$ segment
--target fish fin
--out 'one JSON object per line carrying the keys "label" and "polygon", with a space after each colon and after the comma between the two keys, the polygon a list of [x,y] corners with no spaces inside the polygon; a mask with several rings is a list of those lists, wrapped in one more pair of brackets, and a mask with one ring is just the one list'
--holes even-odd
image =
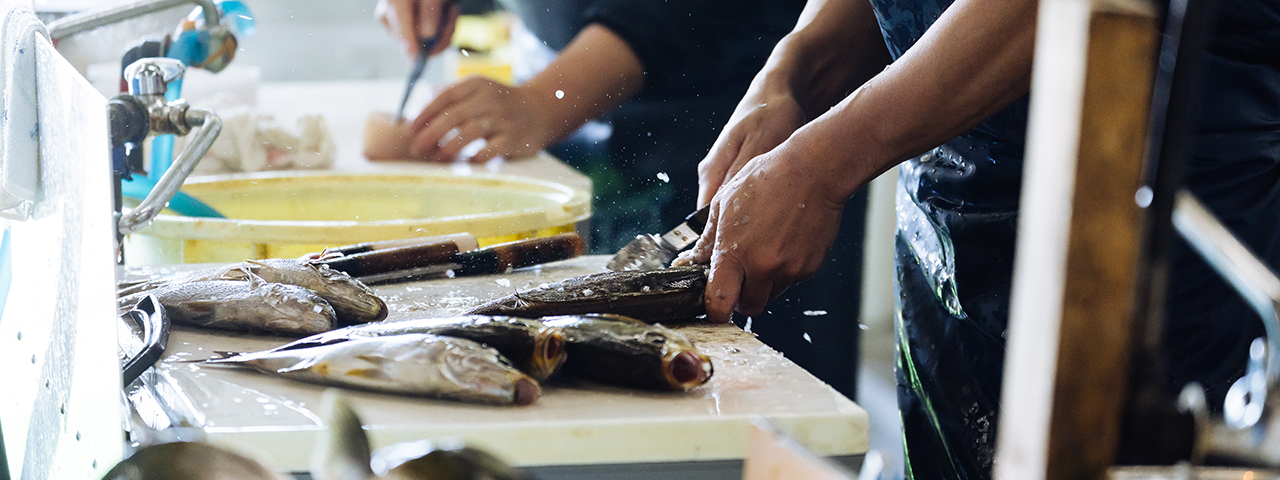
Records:
{"label": "fish fin", "polygon": [[374,477],[371,466],[371,453],[369,441],[363,429],[361,420],[338,390],[330,388],[322,394],[321,407],[327,426],[316,445],[311,457],[311,470],[317,480],[362,480]]}
{"label": "fish fin", "polygon": [[374,364],[379,365],[386,363],[388,359],[384,357],[375,355],[356,355],[355,358]]}
{"label": "fish fin", "polygon": [[347,372],[346,375],[351,376],[368,379],[376,379],[389,380],[390,378],[381,369],[375,368],[361,368],[359,369],[354,369]]}
{"label": "fish fin", "polygon": [[276,370],[276,373],[281,374],[285,374],[309,369],[317,365],[318,362],[314,359],[307,359],[290,366],[281,368]]}

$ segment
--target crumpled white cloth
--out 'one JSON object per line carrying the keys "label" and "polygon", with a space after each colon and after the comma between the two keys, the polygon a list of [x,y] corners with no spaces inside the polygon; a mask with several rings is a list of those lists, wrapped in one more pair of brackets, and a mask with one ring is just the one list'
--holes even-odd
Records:
{"label": "crumpled white cloth", "polygon": [[28,219],[39,192],[39,128],[37,114],[36,75],[36,41],[49,43],[47,31],[42,23],[28,7],[7,1],[0,4],[4,8],[3,20],[0,24],[0,79],[3,83],[3,93],[0,97],[0,137],[0,216],[20,221]]}
{"label": "crumpled white cloth", "polygon": [[223,130],[205,157],[196,167],[195,174],[254,172],[271,170],[320,169],[333,166],[336,147],[323,117],[319,115],[305,115],[298,118],[295,129],[286,129],[274,116],[258,113],[246,108],[218,109],[223,125]]}

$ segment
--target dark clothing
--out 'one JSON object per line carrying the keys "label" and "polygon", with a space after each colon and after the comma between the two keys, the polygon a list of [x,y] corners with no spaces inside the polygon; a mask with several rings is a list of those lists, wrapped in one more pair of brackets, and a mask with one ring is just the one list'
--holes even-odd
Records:
{"label": "dark clothing", "polygon": [[[592,140],[582,133],[548,150],[593,179],[595,192],[590,240],[592,253],[611,254],[638,234],[664,232],[679,224],[696,206],[698,162],[703,159],[777,42],[793,28],[805,2],[801,0],[687,0],[673,1],[597,0],[510,0],[505,2],[550,49],[561,50],[586,24],[599,23],[623,38],[645,66],[644,88],[636,97],[604,117],[613,130],[607,141]],[[858,194],[846,206],[841,231],[821,270],[809,281],[793,287],[766,306],[766,313],[751,320],[751,329],[760,339],[851,398],[856,387],[865,192]]]}
{"label": "dark clothing", "polygon": [[[996,431],[1023,156],[1027,102],[1025,97],[964,134],[903,165],[899,180],[897,253],[899,313],[897,320],[899,402],[906,448],[908,477],[919,479],[987,479],[994,459]],[[1189,158],[1187,185],[1239,236],[1275,268],[1280,265],[1280,0],[1225,0],[1214,42],[1204,68],[1203,113]],[[1165,338],[1175,382],[1199,381],[1219,396],[1242,371],[1249,342],[1262,334],[1261,323],[1246,305],[1207,265],[1180,243],[1174,261]],[[890,51],[895,59],[912,46],[952,2],[948,0],[871,0]]]}

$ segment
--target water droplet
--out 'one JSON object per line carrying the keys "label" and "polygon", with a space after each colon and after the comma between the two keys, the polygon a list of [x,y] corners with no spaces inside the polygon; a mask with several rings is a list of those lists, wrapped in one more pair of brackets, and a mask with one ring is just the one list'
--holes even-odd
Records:
{"label": "water droplet", "polygon": [[32,364],[36,364],[37,362],[37,358],[35,354],[33,354],[31,358],[31,362]]}
{"label": "water droplet", "polygon": [[870,329],[869,328],[866,324],[861,324],[860,322],[859,327],[860,329],[865,331]]}
{"label": "water droplet", "polygon": [[804,203],[800,203],[799,206],[800,209],[804,209],[806,206],[806,204]]}
{"label": "water droplet", "polygon": [[501,278],[499,279],[495,279],[494,282],[503,287],[510,287],[511,283],[509,279]]}
{"label": "water droplet", "polygon": [[557,90],[555,93],[556,98],[559,99],[563,99],[565,94],[564,93],[562,90]]}
{"label": "water droplet", "polygon": [[590,289],[584,289],[582,292],[583,295],[586,296],[592,295],[594,292]]}
{"label": "water droplet", "polygon": [[668,174],[664,172],[660,172],[657,174],[657,178],[665,183],[669,183],[670,179]]}
{"label": "water droplet", "polygon": [[812,340],[809,334],[807,332],[802,335],[802,336],[807,342],[812,343]]}
{"label": "water droplet", "polygon": [[739,246],[737,242],[734,242],[731,247],[731,250],[737,250]]}
{"label": "water droplet", "polygon": [[22,332],[17,332],[17,340],[21,341],[22,339]]}
{"label": "water droplet", "polygon": [[456,274],[454,270],[450,269],[445,272],[446,277],[449,278],[455,278]]}
{"label": "water droplet", "polygon": [[828,314],[828,312],[824,310],[807,310],[803,312],[803,315],[812,317],[817,316],[824,316]]}
{"label": "water droplet", "polygon": [[75,439],[76,441],[80,441],[81,439],[81,434],[78,430],[75,434]]}

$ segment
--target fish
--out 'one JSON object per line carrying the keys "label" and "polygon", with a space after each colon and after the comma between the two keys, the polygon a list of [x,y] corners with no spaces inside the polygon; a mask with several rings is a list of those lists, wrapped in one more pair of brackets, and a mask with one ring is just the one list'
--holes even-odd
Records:
{"label": "fish", "polygon": [[274,472],[255,460],[235,452],[200,442],[176,442],[146,446],[140,449],[128,458],[118,463],[103,476],[103,480],[162,480],[179,479],[202,480],[285,480],[290,478]]}
{"label": "fish", "polygon": [[334,309],[322,298],[312,291],[298,286],[265,282],[260,280],[248,281],[209,280],[162,286],[121,298],[119,302],[122,307],[128,308],[136,304],[149,294],[159,300],[170,320],[176,324],[228,330],[265,332],[296,336],[306,336],[334,329],[336,321]]}
{"label": "fish", "polygon": [[311,474],[317,480],[363,480],[376,478],[398,480],[526,480],[530,478],[486,451],[454,442],[439,443],[425,440],[395,444],[371,453],[368,439],[359,416],[345,399],[334,389],[324,391],[321,400],[321,412],[327,424],[311,456]]}
{"label": "fish", "polygon": [[563,374],[585,378],[607,384],[651,390],[688,391],[709,381],[714,372],[711,359],[700,351],[685,337],[676,331],[660,325],[653,325],[616,315],[544,317],[543,324],[561,329],[565,333],[567,359],[561,370]]}
{"label": "fish", "polygon": [[404,334],[378,337],[354,338],[334,344],[278,351],[269,350],[203,361],[199,364],[246,367],[271,375],[314,384],[345,387],[379,392],[480,403],[529,405],[541,395],[541,387],[537,381],[513,367],[498,351],[466,339],[426,334]]}
{"label": "fish", "polygon": [[442,318],[427,318],[388,322],[379,322],[352,326],[326,332],[303,338],[271,350],[275,352],[340,343],[351,339],[422,333],[462,338],[481,343],[494,348],[507,358],[514,361],[517,367],[539,381],[544,381],[556,371],[565,360],[564,335],[560,329],[546,326],[537,320],[502,316],[459,316]]}
{"label": "fish", "polygon": [[707,268],[703,266],[689,266],[645,271],[608,272],[572,278],[510,295],[474,308],[466,313],[484,315],[506,315],[528,317],[606,313],[623,315],[649,323],[664,322],[668,323],[691,322],[705,314],[704,296],[707,280]]}
{"label": "fish", "polygon": [[234,280],[247,281],[256,278],[266,282],[293,285],[311,290],[326,300],[335,310],[340,325],[349,325],[380,321],[386,318],[389,313],[386,303],[367,286],[347,273],[333,269],[323,263],[299,259],[267,259],[263,260],[246,260],[242,262],[191,272],[173,277],[128,285],[118,290],[117,295],[123,297],[165,286],[209,280]]}

